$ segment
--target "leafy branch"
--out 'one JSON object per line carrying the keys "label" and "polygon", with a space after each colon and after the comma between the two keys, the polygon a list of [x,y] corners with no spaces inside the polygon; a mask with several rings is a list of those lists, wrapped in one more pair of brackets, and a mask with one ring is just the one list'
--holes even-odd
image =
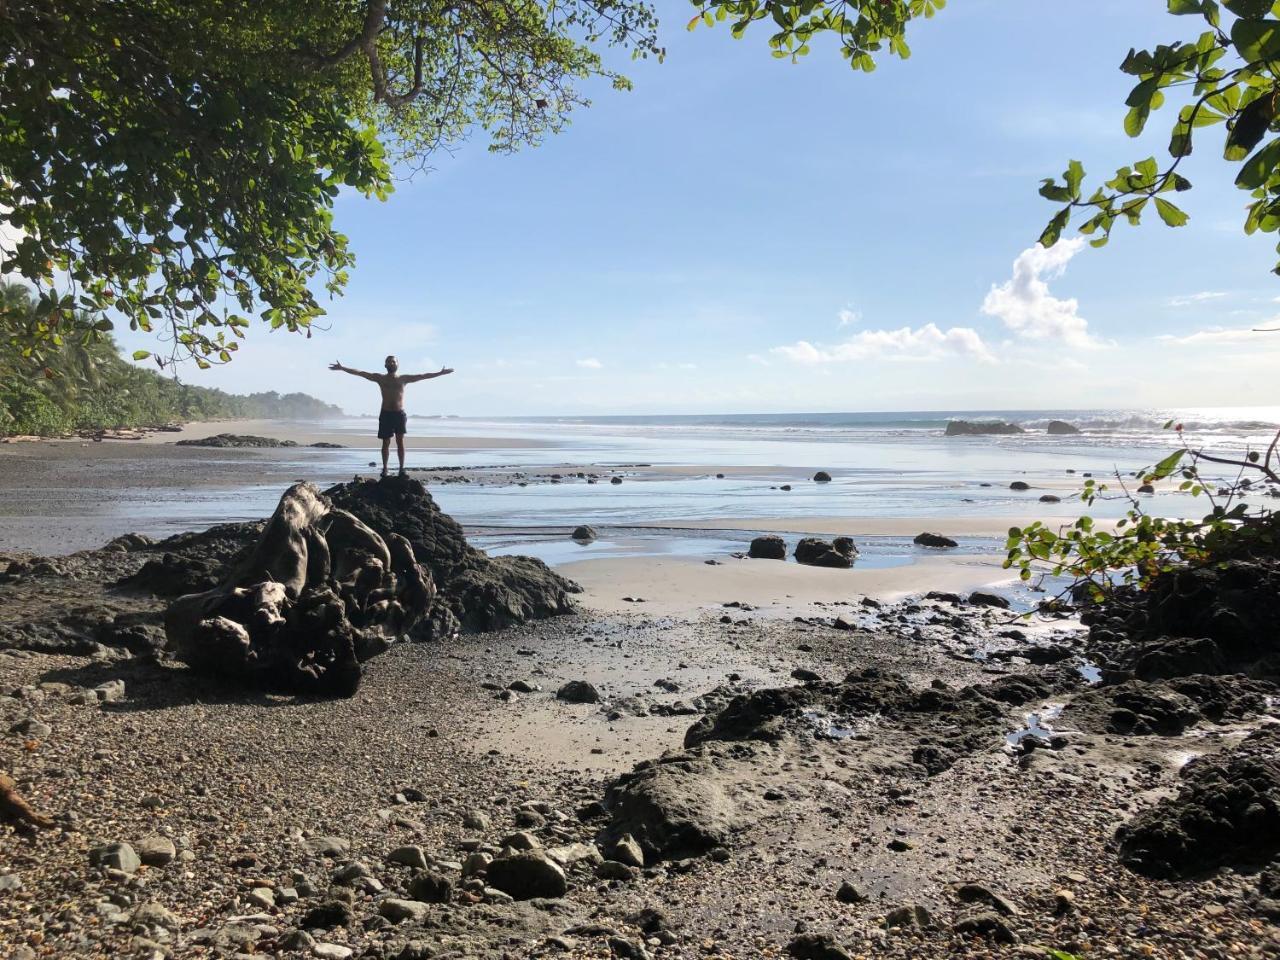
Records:
{"label": "leafy branch", "polygon": [[1162,169],[1154,156],[1118,169],[1113,177],[1086,197],[1083,188],[1085,172],[1079,161],[1071,161],[1061,180],[1043,180],[1040,195],[1065,205],[1054,215],[1039,238],[1044,247],[1056,244],[1077,211],[1087,214],[1079,229],[1097,248],[1106,244],[1117,221],[1138,225],[1151,205],[1166,226],[1183,227],[1190,217],[1166,195],[1191,189],[1191,182],[1176,171],[1193,149],[1196,129],[1225,125],[1223,156],[1229,161],[1242,163],[1234,184],[1252,196],[1244,222],[1245,233],[1273,233],[1280,229],[1280,137],[1258,146],[1270,132],[1276,132],[1280,106],[1280,20],[1272,19],[1280,7],[1271,0],[1168,0],[1169,13],[1180,16],[1199,15],[1209,26],[1195,40],[1156,46],[1154,50],[1130,51],[1119,68],[1138,80],[1126,100],[1125,132],[1134,138],[1142,133],[1151,114],[1166,104],[1166,91],[1190,90],[1189,102],[1183,103],[1171,131],[1168,152],[1172,161]]}
{"label": "leafy branch", "polygon": [[[1205,564],[1258,549],[1274,550],[1280,543],[1280,515],[1262,505],[1251,505],[1247,499],[1259,481],[1280,484],[1280,430],[1263,451],[1247,450],[1242,457],[1226,457],[1191,448],[1183,435],[1181,425],[1169,424],[1181,439],[1181,447],[1141,474],[1140,492],[1152,492],[1151,484],[1180,477],[1177,491],[1208,500],[1211,510],[1200,519],[1163,518],[1148,514],[1140,497],[1129,489],[1124,476],[1116,470],[1117,493],[1107,484],[1088,479],[1079,497],[1088,506],[1105,499],[1127,499],[1129,508],[1111,531],[1104,529],[1088,515],[1054,529],[1039,521],[1008,530],[1005,569],[1016,568],[1024,582],[1036,576],[1069,577],[1072,581],[1062,595],[1084,592],[1095,600],[1106,596],[1119,585],[1145,588],[1153,578],[1177,566]],[[1224,481],[1215,480],[1202,472],[1201,463],[1235,468],[1235,477]]]}

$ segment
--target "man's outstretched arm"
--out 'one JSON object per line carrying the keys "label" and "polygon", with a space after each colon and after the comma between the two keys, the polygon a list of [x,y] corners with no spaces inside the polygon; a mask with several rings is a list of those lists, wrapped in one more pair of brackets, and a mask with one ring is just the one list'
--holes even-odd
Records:
{"label": "man's outstretched arm", "polygon": [[447,375],[454,372],[452,368],[442,367],[440,371],[414,375],[406,375],[401,378],[404,382],[416,382],[435,378]]}
{"label": "man's outstretched arm", "polygon": [[350,368],[343,366],[339,361],[329,365],[329,369],[338,371],[361,377],[368,380],[376,382],[379,378],[377,374],[371,373]]}

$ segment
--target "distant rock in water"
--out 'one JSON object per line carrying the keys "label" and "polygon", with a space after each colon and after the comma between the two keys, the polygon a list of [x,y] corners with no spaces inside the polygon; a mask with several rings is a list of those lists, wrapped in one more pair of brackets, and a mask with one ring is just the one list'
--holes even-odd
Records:
{"label": "distant rock in water", "polygon": [[831,475],[826,471],[817,471],[812,478],[814,482],[830,482],[832,479]]}
{"label": "distant rock in water", "polygon": [[251,435],[240,435],[225,433],[203,438],[196,438],[176,441],[175,445],[218,448],[264,448],[297,447],[297,442],[290,440],[282,440]]}
{"label": "distant rock in water", "polygon": [[945,436],[965,436],[1021,434],[1025,431],[1015,424],[997,421],[983,422],[973,422],[961,420],[949,421],[945,430]]}
{"label": "distant rock in water", "polygon": [[416,625],[410,635],[413,640],[444,639],[459,632],[481,632],[499,629],[531,620],[573,612],[569,594],[580,592],[581,587],[555,573],[539,559],[517,556],[490,557],[467,543],[461,525],[442,511],[420,481],[409,477],[387,477],[380,480],[358,478],[325,491],[336,507],[347,510],[381,535],[398,534],[408,541],[418,562],[429,571],[437,589],[437,600],[427,618]]}
{"label": "distant rock in water", "polygon": [[913,539],[913,543],[917,545],[936,548],[953,548],[958,546],[957,541],[948,537],[936,533],[926,532],[922,532]]}
{"label": "distant rock in water", "polygon": [[571,539],[580,542],[585,543],[593,541],[597,538],[597,534],[594,528],[588,525],[580,525],[571,532]]}
{"label": "distant rock in water", "polygon": [[1052,420],[1048,423],[1046,433],[1052,435],[1073,435],[1081,432],[1077,427],[1067,422],[1059,420]]}
{"label": "distant rock in water", "polygon": [[349,512],[336,507],[309,482],[290,486],[253,547],[238,561],[219,587],[175,599],[164,615],[165,634],[176,657],[198,671],[254,681],[275,689],[312,694],[351,696],[359,686],[362,662],[384,651],[429,613],[436,593],[429,574],[416,561],[409,542],[391,531],[382,536]]}

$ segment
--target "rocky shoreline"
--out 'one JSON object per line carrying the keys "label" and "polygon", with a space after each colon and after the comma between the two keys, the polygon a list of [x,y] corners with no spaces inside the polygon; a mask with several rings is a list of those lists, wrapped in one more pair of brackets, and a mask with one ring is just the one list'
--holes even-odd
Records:
{"label": "rocky shoreline", "polygon": [[[439,631],[368,661],[359,691],[346,700],[284,696],[205,678],[165,656],[156,614],[166,600],[136,589],[139,570],[174,593],[204,588],[261,528],[247,523],[154,545],[137,539],[57,559],[16,558],[0,587],[0,767],[48,829],[11,816],[0,829],[0,934],[17,956],[288,957],[823,957],[1047,956],[1051,948],[1085,956],[1266,957],[1280,949],[1275,858],[1280,849],[1280,796],[1273,678],[1267,661],[1231,645],[1236,579],[1202,588],[1198,603],[1224,611],[1197,624],[1216,651],[1169,643],[1167,623],[1132,613],[1023,623],[981,598],[935,593],[892,604],[861,597],[767,616],[739,597],[676,618],[579,610],[543,620],[472,622],[471,632]],[[442,565],[431,576],[458,598],[466,626],[465,576]],[[402,534],[416,546],[441,529],[439,518]]]}

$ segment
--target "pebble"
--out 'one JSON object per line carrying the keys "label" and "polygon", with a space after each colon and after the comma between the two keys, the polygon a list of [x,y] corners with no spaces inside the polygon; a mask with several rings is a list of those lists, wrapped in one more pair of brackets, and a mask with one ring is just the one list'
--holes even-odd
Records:
{"label": "pebble", "polygon": [[428,860],[422,847],[415,845],[407,845],[393,849],[387,856],[388,862],[404,865],[415,869],[426,870],[428,866]]}
{"label": "pebble", "polygon": [[141,863],[151,866],[163,866],[173,861],[176,856],[176,849],[172,840],[167,837],[159,835],[151,835],[139,841],[136,851]]}
{"label": "pebble", "polygon": [[387,898],[380,902],[378,908],[379,914],[393,923],[401,923],[407,921],[419,921],[427,915],[429,909],[428,904],[420,901],[392,898]]}
{"label": "pebble", "polygon": [[346,960],[353,955],[354,951],[350,948],[337,944],[318,942],[312,948],[312,955],[321,960]]}
{"label": "pebble", "polygon": [[48,724],[33,718],[26,718],[13,724],[9,728],[9,733],[18,735],[33,739],[47,739],[52,733],[52,727]]}
{"label": "pebble", "polygon": [[134,874],[142,863],[139,856],[130,844],[123,842],[113,842],[96,847],[90,850],[89,855],[90,864],[103,867],[110,870],[116,870],[126,874]]}

